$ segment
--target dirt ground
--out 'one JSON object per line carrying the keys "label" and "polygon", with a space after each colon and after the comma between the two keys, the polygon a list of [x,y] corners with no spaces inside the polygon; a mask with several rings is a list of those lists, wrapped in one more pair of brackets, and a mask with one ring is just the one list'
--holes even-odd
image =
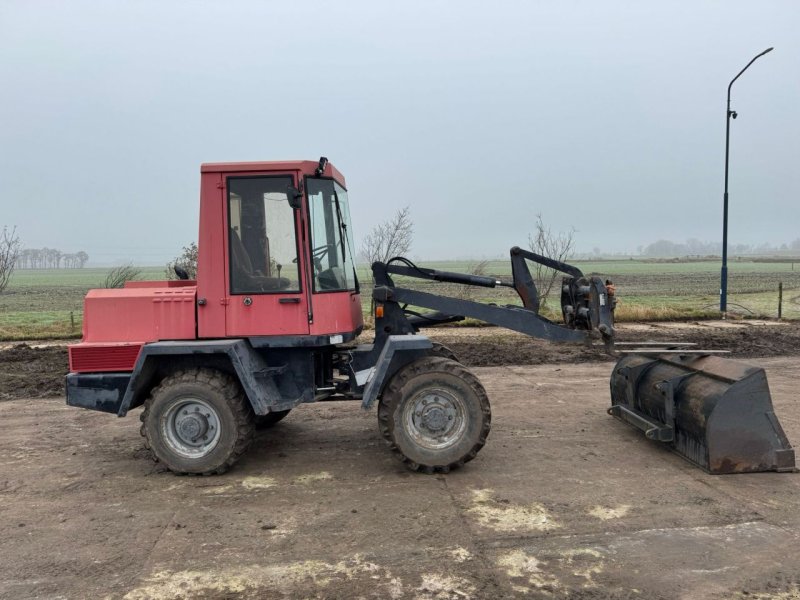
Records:
{"label": "dirt ground", "polygon": [[[617,342],[670,341],[696,343],[698,348],[731,350],[731,356],[745,358],[800,354],[800,322],[752,321],[697,321],[617,325]],[[500,328],[490,327],[448,327],[435,329],[427,329],[422,332],[450,347],[464,364],[471,366],[531,365],[558,362],[576,363],[587,362],[607,362],[615,360],[603,352],[601,347],[587,347],[574,344],[553,344]],[[40,344],[0,344],[0,401],[18,398],[37,398],[58,396],[64,393],[64,376],[68,369],[66,342],[49,342]],[[363,337],[370,338],[369,331]]]}
{"label": "dirt ground", "polygon": [[[476,367],[493,403],[493,429],[485,449],[463,469],[434,477],[411,473],[392,457],[378,431],[376,415],[350,402],[301,406],[273,429],[259,434],[256,444],[229,474],[211,478],[177,477],[160,469],[142,448],[137,411],[125,419],[64,406],[63,398],[0,402],[0,598],[382,598],[457,599],[471,598],[684,599],[800,598],[800,558],[794,550],[800,535],[800,474],[709,476],[605,414],[611,362]],[[754,359],[767,369],[775,408],[790,440],[800,440],[800,410],[795,397],[800,368],[796,357]]]}

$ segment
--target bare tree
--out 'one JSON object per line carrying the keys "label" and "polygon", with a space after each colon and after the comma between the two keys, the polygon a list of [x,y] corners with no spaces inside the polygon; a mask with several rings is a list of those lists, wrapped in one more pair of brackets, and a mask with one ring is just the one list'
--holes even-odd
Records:
{"label": "bare tree", "polygon": [[8,284],[17,262],[19,256],[20,242],[15,227],[10,229],[4,226],[0,235],[0,294],[4,291]]}
{"label": "bare tree", "polygon": [[[370,283],[374,283],[371,269],[371,265],[375,262],[386,262],[393,257],[407,254],[410,250],[413,237],[413,224],[410,214],[410,207],[406,206],[396,212],[392,218],[375,226],[363,240],[361,246],[361,254],[367,263]],[[371,300],[371,313],[374,309],[374,300]]]}
{"label": "bare tree", "polygon": [[375,262],[385,262],[395,256],[406,254],[410,251],[413,235],[413,223],[410,216],[410,207],[406,206],[396,212],[392,218],[376,225],[363,240],[361,246],[361,254],[370,266]]}
{"label": "bare tree", "polygon": [[79,268],[83,268],[85,264],[88,260],[89,258],[88,254],[84,251],[80,251],[75,254],[77,260],[79,264]]}
{"label": "bare tree", "polygon": [[[573,228],[566,232],[554,232],[544,224],[542,214],[538,213],[536,218],[535,233],[528,236],[528,244],[531,251],[548,258],[563,262],[570,258],[574,248],[574,241],[575,229]],[[547,300],[553,288],[559,272],[537,263],[533,274],[538,291],[542,308],[546,306]]]}
{"label": "bare tree", "polygon": [[142,272],[142,270],[130,264],[114,267],[107,275],[104,284],[104,288],[123,288],[125,282],[134,280],[139,278]]}
{"label": "bare tree", "polygon": [[180,255],[166,265],[166,275],[167,279],[176,279],[175,266],[180,267],[189,275],[189,279],[196,279],[197,270],[198,248],[196,243],[192,242],[188,246],[184,246]]}

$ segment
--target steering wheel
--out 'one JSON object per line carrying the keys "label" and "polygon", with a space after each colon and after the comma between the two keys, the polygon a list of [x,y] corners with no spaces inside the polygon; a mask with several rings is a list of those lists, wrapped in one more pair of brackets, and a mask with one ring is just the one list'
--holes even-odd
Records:
{"label": "steering wheel", "polygon": [[312,249],[311,255],[313,263],[317,273],[323,271],[322,264],[321,262],[323,257],[327,255],[330,249],[330,245],[323,245]]}

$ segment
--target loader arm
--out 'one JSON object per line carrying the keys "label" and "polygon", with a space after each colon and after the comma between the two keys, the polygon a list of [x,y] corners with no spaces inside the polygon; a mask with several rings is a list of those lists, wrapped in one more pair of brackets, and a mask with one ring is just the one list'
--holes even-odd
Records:
{"label": "loader arm", "polygon": [[[386,263],[376,262],[372,266],[375,283],[373,296],[380,309],[376,321],[376,343],[380,346],[381,338],[393,334],[415,333],[422,326],[432,326],[469,317],[539,338],[557,342],[587,342],[598,332],[608,347],[613,349],[613,301],[601,280],[596,277],[588,278],[576,267],[515,247],[511,249],[512,281],[508,282],[492,277],[442,271],[420,267],[404,257],[393,258]],[[515,289],[524,306],[499,306],[434,294],[396,286],[392,278],[392,274],[422,279],[491,288],[508,287]],[[538,314],[540,305],[539,295],[525,260],[531,260],[567,274],[562,283],[562,310],[564,325],[558,324]],[[408,305],[433,310],[432,314],[421,314],[408,309]]]}

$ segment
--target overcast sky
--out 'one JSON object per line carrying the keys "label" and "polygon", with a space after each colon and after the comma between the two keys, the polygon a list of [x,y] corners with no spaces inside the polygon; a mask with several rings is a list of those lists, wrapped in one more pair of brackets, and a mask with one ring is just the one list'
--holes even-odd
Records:
{"label": "overcast sky", "polygon": [[772,45],[776,50],[756,62],[733,86],[733,107],[740,113],[732,128],[730,243],[788,242],[800,237],[800,2],[781,2],[435,2],[118,2],[0,0],[0,225],[16,225],[26,246],[88,251],[91,264],[165,262],[196,237],[200,162],[329,158],[346,175],[357,240],[400,207],[410,205],[415,226],[413,258],[502,257],[513,244],[523,245],[539,211],[554,229],[576,228],[578,249],[628,252],[657,239],[721,239],[726,86],[753,55]]}

